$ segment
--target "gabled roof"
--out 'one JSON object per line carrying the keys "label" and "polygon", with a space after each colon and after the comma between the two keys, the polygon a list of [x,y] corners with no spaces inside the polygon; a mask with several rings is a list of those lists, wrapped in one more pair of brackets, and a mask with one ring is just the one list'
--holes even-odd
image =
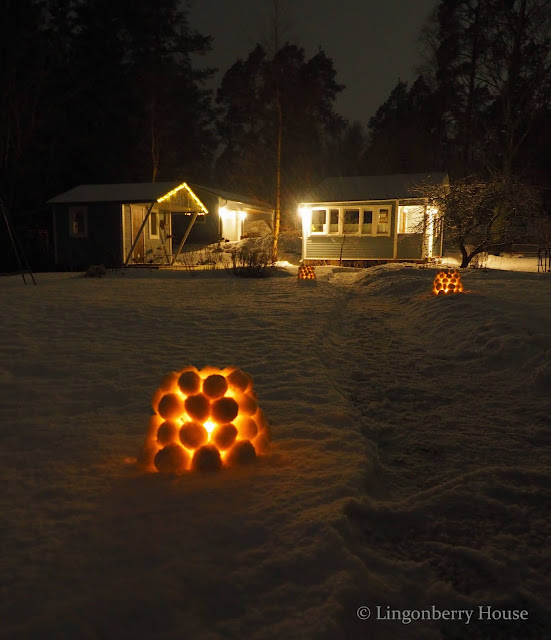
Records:
{"label": "gabled roof", "polygon": [[303,202],[307,203],[330,202],[354,202],[397,199],[408,199],[422,197],[415,187],[423,184],[444,186],[448,184],[448,174],[437,172],[435,173],[396,174],[389,175],[371,176],[338,177],[328,178],[321,182]]}
{"label": "gabled roof", "polygon": [[55,204],[78,204],[107,202],[122,203],[149,203],[154,202],[182,184],[178,182],[158,182],[156,183],[136,183],[80,185],[49,200],[48,203]]}

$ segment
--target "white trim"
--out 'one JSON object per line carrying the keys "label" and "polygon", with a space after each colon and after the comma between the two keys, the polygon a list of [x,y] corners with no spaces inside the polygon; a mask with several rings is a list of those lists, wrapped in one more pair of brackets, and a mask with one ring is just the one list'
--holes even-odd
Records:
{"label": "white trim", "polygon": [[[72,238],[88,238],[88,207],[85,205],[69,205],[68,210],[69,236]],[[82,218],[83,225],[83,232],[75,232],[75,221],[74,216],[79,213],[83,213],[83,220]]]}
{"label": "white trim", "polygon": [[124,217],[125,208],[124,210],[125,205],[121,203],[121,263],[124,263],[125,253],[125,216]]}
{"label": "white trim", "polygon": [[52,211],[53,215],[53,225],[54,247],[54,264],[58,265],[59,261],[58,250],[57,227],[57,219],[56,221],[57,214],[57,210],[55,206],[54,206]]}
{"label": "white trim", "polygon": [[395,260],[397,259],[398,245],[398,229],[400,220],[399,215],[400,215],[399,210],[399,201],[397,198],[395,201],[395,227],[393,241],[393,259]]}

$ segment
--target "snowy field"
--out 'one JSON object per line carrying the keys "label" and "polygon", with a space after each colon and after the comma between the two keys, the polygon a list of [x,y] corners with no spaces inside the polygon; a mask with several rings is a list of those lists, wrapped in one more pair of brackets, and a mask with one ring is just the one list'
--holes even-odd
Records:
{"label": "snowy field", "polygon": [[[269,279],[238,279],[219,272],[128,271],[97,279],[71,274],[37,274],[38,287],[24,286],[19,276],[0,278],[0,470],[1,556],[0,639],[119,640],[142,638],[157,640],[502,639],[543,640],[551,635],[551,274],[474,270],[464,272],[465,295],[430,296],[435,269],[390,265],[360,271],[320,266],[316,285],[298,284],[292,267]],[[138,472],[134,462],[145,436],[152,394],[164,373],[188,365],[239,366],[253,376],[259,404],[270,421],[273,437],[271,454],[251,467],[172,477]],[[388,611],[474,611],[471,620],[383,620]],[[480,620],[478,606],[527,612],[527,620]],[[369,606],[371,618],[359,621],[356,610]]]}

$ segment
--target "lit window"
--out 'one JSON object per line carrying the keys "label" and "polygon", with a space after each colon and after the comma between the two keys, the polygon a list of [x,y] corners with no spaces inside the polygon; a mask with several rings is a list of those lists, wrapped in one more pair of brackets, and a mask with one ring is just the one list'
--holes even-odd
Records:
{"label": "lit window", "polygon": [[88,212],[86,206],[73,206],[69,208],[69,232],[71,237],[88,237]]}
{"label": "lit window", "polygon": [[156,211],[151,211],[149,218],[149,232],[150,238],[159,238],[159,213]]}
{"label": "lit window", "polygon": [[362,228],[361,233],[365,235],[372,235],[373,227],[373,210],[363,210]]}
{"label": "lit window", "polygon": [[360,213],[359,209],[345,209],[344,214],[344,219],[343,232],[346,234],[357,234],[359,231],[359,221]]}
{"label": "lit window", "polygon": [[381,208],[378,213],[377,235],[389,235],[389,216],[390,214],[389,209],[385,209]]}
{"label": "lit window", "polygon": [[339,209],[330,209],[329,234],[337,234],[339,231]]}
{"label": "lit window", "polygon": [[326,220],[327,212],[325,209],[317,209],[312,211],[311,224],[311,233],[324,233],[325,229]]}
{"label": "lit window", "polygon": [[412,233],[423,233],[424,208],[421,206],[400,206],[400,211],[398,232],[399,234]]}

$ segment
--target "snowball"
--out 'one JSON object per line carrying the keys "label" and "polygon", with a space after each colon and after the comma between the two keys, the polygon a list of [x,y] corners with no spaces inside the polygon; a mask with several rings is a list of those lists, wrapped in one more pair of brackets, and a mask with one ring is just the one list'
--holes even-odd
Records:
{"label": "snowball", "polygon": [[160,445],[163,446],[177,441],[180,428],[180,424],[174,421],[169,420],[162,423],[159,427],[157,433],[157,440]]}
{"label": "snowball", "polygon": [[183,371],[179,377],[178,382],[179,387],[182,392],[186,395],[193,395],[197,394],[200,390],[201,384],[201,379],[199,375],[195,369],[189,369]]}
{"label": "snowball", "polygon": [[258,426],[259,430],[267,429],[268,428],[268,424],[263,411],[259,408],[254,416],[254,419]]}
{"label": "snowball", "polygon": [[153,470],[154,468],[153,462],[156,455],[159,450],[159,447],[154,439],[146,439],[146,441],[142,447],[140,451],[137,459],[137,463],[140,468],[148,470]]}
{"label": "snowball", "polygon": [[212,440],[219,450],[225,451],[231,447],[234,443],[238,434],[237,428],[232,424],[225,424],[216,428],[212,434]]}
{"label": "snowball", "polygon": [[166,391],[160,388],[159,387],[154,393],[152,397],[151,404],[153,411],[157,413],[158,411],[159,402],[166,393]]}
{"label": "snowball", "polygon": [[246,373],[239,369],[234,369],[227,377],[228,382],[230,386],[236,390],[243,392],[251,385],[251,380],[250,376]]}
{"label": "snowball", "polygon": [[255,398],[248,394],[240,394],[236,399],[238,403],[240,411],[246,414],[251,416],[255,414],[258,408],[258,404]]}
{"label": "snowball", "polygon": [[189,461],[189,456],[181,445],[173,443],[166,446],[157,453],[154,460],[155,466],[159,472],[166,473],[183,471],[187,468]]}
{"label": "snowball", "polygon": [[239,407],[237,403],[233,398],[228,397],[224,397],[217,400],[212,403],[211,414],[215,422],[222,424],[230,423],[235,419],[239,411]]}
{"label": "snowball", "polygon": [[192,470],[201,471],[216,471],[220,469],[222,465],[220,454],[217,448],[211,444],[206,444],[197,449],[194,454],[192,459],[191,466]]}
{"label": "snowball", "polygon": [[190,449],[196,449],[208,441],[208,433],[204,426],[197,422],[186,422],[180,429],[179,435],[181,443],[186,447]]}
{"label": "snowball", "polygon": [[252,440],[258,433],[258,426],[254,419],[248,416],[239,416],[234,423],[237,428],[240,438]]}
{"label": "snowball", "polygon": [[155,414],[150,418],[146,435],[146,439],[155,440],[159,426],[163,423],[163,419],[159,415]]}
{"label": "snowball", "polygon": [[269,438],[266,431],[262,431],[253,441],[254,447],[258,454],[266,454],[269,450]]}
{"label": "snowball", "polygon": [[175,371],[171,371],[164,376],[161,381],[160,385],[160,389],[166,392],[176,392],[178,388],[178,380],[180,373]]}
{"label": "snowball", "polygon": [[210,411],[210,403],[207,397],[204,394],[200,393],[186,398],[185,403],[185,409],[186,411],[192,419],[202,423],[209,417]]}
{"label": "snowball", "polygon": [[215,374],[207,376],[203,383],[203,392],[208,398],[213,399],[217,399],[223,397],[226,392],[228,388],[228,384],[224,376],[219,374]]}
{"label": "snowball", "polygon": [[225,462],[229,467],[235,464],[240,465],[250,464],[256,460],[256,452],[254,447],[248,439],[246,440],[241,440],[235,443],[228,453],[225,459]]}
{"label": "snowball", "polygon": [[158,413],[166,420],[173,420],[179,418],[184,412],[184,403],[182,399],[179,395],[170,392],[162,397],[158,405]]}

